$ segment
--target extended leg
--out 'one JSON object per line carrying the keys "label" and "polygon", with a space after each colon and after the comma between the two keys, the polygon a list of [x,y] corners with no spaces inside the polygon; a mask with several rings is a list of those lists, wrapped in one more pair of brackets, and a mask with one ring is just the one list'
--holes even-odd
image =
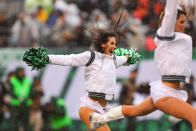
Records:
{"label": "extended leg", "polygon": [[149,97],[140,104],[136,106],[132,106],[126,105],[116,107],[110,110],[106,113],[103,115],[96,113],[92,113],[91,116],[91,125],[95,125],[92,127],[97,128],[101,126],[105,123],[115,120],[121,119],[127,116],[141,116],[146,115],[156,110],[156,108],[152,100],[152,97]]}
{"label": "extended leg", "polygon": [[156,110],[156,108],[154,104],[151,96],[146,99],[140,104],[135,106],[123,105],[122,108],[122,112],[124,116],[130,116],[128,117],[133,116],[141,116],[146,115]]}
{"label": "extended leg", "polygon": [[[89,131],[90,123],[89,117],[91,113],[95,112],[95,111],[87,107],[83,107],[79,109],[79,115],[81,120],[83,121],[86,126],[88,131]],[[109,127],[108,128],[108,124],[107,126],[106,124],[102,126],[95,131],[111,131]]]}
{"label": "extended leg", "polygon": [[181,100],[179,100],[175,98],[169,97],[164,97],[166,98],[162,98],[155,103],[157,104],[155,104],[157,108],[166,113],[176,117],[179,118],[187,120],[192,123],[192,127],[194,131],[196,131],[196,109],[194,108],[189,104]]}

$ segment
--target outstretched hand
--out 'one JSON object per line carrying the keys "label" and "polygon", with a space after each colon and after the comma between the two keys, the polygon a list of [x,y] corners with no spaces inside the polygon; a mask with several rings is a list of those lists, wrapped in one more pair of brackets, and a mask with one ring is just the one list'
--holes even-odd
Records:
{"label": "outstretched hand", "polygon": [[32,48],[25,52],[23,56],[23,62],[24,60],[27,64],[27,65],[32,67],[32,70],[38,70],[43,68],[50,62],[47,59],[47,53],[48,49],[45,49],[37,47],[36,48]]}
{"label": "outstretched hand", "polygon": [[117,48],[113,53],[117,56],[127,56],[128,58],[127,64],[130,65],[130,64],[134,64],[138,63],[141,59],[141,55],[137,52],[137,50],[132,48],[132,49]]}

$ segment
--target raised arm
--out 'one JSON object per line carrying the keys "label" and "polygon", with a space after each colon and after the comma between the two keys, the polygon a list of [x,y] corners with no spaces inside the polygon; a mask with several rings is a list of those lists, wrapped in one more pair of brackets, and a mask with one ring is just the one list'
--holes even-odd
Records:
{"label": "raised arm", "polygon": [[128,56],[116,56],[116,67],[119,67],[127,63],[128,57],[130,56],[126,55]]}
{"label": "raised arm", "polygon": [[89,60],[90,59],[91,53],[88,51],[78,54],[64,55],[48,55],[50,64],[53,64],[67,66],[85,66]]}
{"label": "raised arm", "polygon": [[157,32],[157,36],[169,38],[167,37],[173,37],[174,35],[174,29],[176,21],[177,15],[177,8],[178,0],[168,0],[166,1],[165,12],[164,17],[162,21],[161,26],[158,30]]}
{"label": "raised arm", "polygon": [[48,49],[41,48],[39,47],[35,47],[37,48],[32,48],[25,52],[23,56],[23,61],[25,61],[26,62],[28,66],[32,67],[32,70],[39,70],[45,68],[47,64],[52,64],[68,66],[82,66],[86,65],[91,57],[91,52],[89,51],[84,52],[79,54],[63,55],[47,55],[47,53]]}
{"label": "raised arm", "polygon": [[127,65],[134,64],[138,63],[141,59],[141,55],[138,53],[136,49],[128,49],[130,50],[122,48],[117,48],[113,53],[115,54],[116,58],[116,63],[115,61],[116,67],[118,67],[122,65]]}

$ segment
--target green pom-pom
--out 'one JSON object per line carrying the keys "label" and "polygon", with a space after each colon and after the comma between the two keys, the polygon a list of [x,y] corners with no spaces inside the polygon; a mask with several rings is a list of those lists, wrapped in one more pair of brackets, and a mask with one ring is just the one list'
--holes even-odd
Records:
{"label": "green pom-pom", "polygon": [[117,48],[113,53],[117,56],[123,56],[128,55],[129,57],[129,58],[127,62],[128,65],[132,64],[136,64],[137,63],[141,60],[141,56],[137,51],[136,49],[131,48],[131,49]]}
{"label": "green pom-pom", "polygon": [[48,49],[43,49],[38,47],[36,48],[32,48],[25,52],[23,56],[23,62],[24,60],[27,64],[27,65],[32,67],[32,70],[38,70],[43,68],[47,65],[45,64],[48,64],[48,61],[46,60],[47,54]]}

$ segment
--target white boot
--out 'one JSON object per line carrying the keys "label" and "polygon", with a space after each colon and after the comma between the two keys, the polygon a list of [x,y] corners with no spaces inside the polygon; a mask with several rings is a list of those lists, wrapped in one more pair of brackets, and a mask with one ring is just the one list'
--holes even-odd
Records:
{"label": "white boot", "polygon": [[125,117],[124,116],[122,113],[122,106],[117,106],[119,107],[116,107],[110,110],[106,113],[103,115],[102,115],[98,113],[92,113],[90,116],[90,123],[91,121],[90,126],[90,131],[93,131],[98,128],[104,125],[108,122],[115,120],[121,119]]}
{"label": "white boot", "polygon": [[90,125],[89,129],[90,131],[94,131],[98,128],[106,124],[106,120],[104,116],[105,115],[102,115],[98,113],[94,112],[95,113],[90,114]]}

